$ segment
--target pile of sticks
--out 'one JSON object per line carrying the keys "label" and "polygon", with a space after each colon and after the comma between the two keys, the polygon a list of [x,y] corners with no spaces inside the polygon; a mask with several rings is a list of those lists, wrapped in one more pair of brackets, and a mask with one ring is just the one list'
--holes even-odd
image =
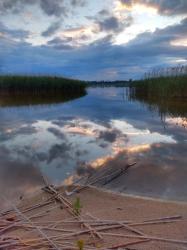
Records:
{"label": "pile of sticks", "polygon": [[72,186],[75,187],[71,192],[67,192],[66,190],[66,195],[69,196],[70,196],[75,193],[79,192],[84,189],[91,186],[102,186],[102,187],[111,183],[118,178],[123,175],[127,173],[128,169],[136,165],[136,161],[135,163],[129,164],[117,169],[109,168],[108,166],[99,168],[94,174],[88,174],[84,175],[73,183]]}
{"label": "pile of sticks", "polygon": [[[100,250],[119,249],[127,249],[132,246],[137,246],[141,244],[147,244],[150,242],[162,242],[180,245],[181,247],[187,247],[187,241],[147,235],[140,227],[144,228],[148,225],[155,225],[168,224],[182,221],[183,219],[181,215],[176,215],[168,217],[154,218],[147,220],[134,221],[124,220],[117,221],[115,220],[106,220],[98,218],[89,213],[84,212],[83,214],[79,215],[76,214],[73,208],[73,204],[65,194],[64,192],[60,192],[57,188],[51,185],[46,185],[43,189],[45,193],[45,199],[40,200],[37,204],[33,204],[16,207],[16,205],[9,201],[11,209],[1,213],[0,216],[0,249],[7,250],[19,249],[19,250],[42,249],[62,249],[67,250],[80,249],[77,243],[80,239],[83,240],[85,250],[95,250],[99,248]],[[115,239],[112,244],[107,239],[109,238]]]}

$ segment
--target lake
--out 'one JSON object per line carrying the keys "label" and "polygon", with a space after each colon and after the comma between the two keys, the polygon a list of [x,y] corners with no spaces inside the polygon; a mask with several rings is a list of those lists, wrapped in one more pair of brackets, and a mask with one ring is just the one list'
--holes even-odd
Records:
{"label": "lake", "polygon": [[135,166],[130,169],[127,174],[121,176],[105,187],[113,190],[130,194],[160,198],[165,199],[187,201],[187,138],[186,117],[170,114],[161,115],[157,110],[134,98],[128,98],[128,88],[89,88],[86,96],[64,103],[36,105],[15,106],[12,104],[0,106],[0,184],[1,192],[9,198],[16,198],[33,192],[43,185],[43,175],[47,175],[51,182],[58,184],[71,183],[73,176],[82,174],[86,165],[96,170],[107,164],[115,168],[136,162]]}

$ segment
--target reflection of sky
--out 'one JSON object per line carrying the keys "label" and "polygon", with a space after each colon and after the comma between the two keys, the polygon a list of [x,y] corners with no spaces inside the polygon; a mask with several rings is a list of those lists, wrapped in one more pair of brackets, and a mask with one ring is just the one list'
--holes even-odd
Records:
{"label": "reflection of sky", "polygon": [[[90,163],[93,167],[97,167],[108,162],[112,158],[114,162],[120,153],[126,156],[126,162],[136,159],[141,163],[145,163],[148,176],[154,176],[161,177],[164,171],[168,171],[169,165],[167,157],[176,156],[171,165],[175,168],[182,162],[179,158],[180,148],[184,150],[187,138],[185,128],[178,126],[168,117],[166,121],[170,125],[164,128],[163,123],[156,113],[152,113],[143,106],[137,102],[130,102],[124,98],[124,90],[120,88],[116,89],[112,88],[106,89],[90,89],[89,93],[86,97],[63,104],[47,106],[24,107],[14,108],[0,108],[0,114],[1,118],[0,125],[0,151],[3,155],[3,163],[1,163],[0,180],[3,178],[6,166],[10,165],[9,161],[15,163],[19,162],[28,166],[35,171],[36,168],[40,169],[38,175],[40,180],[40,171],[46,174],[55,182],[61,182],[73,173],[78,166]],[[11,186],[11,175],[14,179],[14,171],[21,171],[16,168],[10,172],[8,185]],[[151,168],[153,163],[163,167],[162,171],[158,173],[158,168]],[[31,170],[27,179],[32,187]],[[176,186],[180,186],[180,182],[175,181],[174,190]],[[36,174],[33,176],[33,184],[35,187]],[[142,188],[142,192],[149,193],[146,188]],[[184,161],[181,168],[185,173]],[[12,185],[20,186],[19,184],[12,181]],[[117,189],[123,190],[123,184],[120,182],[121,187]],[[157,145],[163,145],[159,151]],[[141,174],[137,171],[141,179],[144,172]],[[134,177],[138,181],[137,173]],[[129,191],[132,192],[135,190],[130,188]],[[150,163],[150,169],[146,166]],[[136,189],[134,193],[139,193]]]}

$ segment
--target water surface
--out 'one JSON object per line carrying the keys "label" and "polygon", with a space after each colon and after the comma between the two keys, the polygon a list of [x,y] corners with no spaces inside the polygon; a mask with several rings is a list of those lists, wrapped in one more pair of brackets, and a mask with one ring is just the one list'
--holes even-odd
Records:
{"label": "water surface", "polygon": [[132,194],[178,200],[187,200],[187,153],[187,131],[185,127],[185,117],[177,115],[166,114],[163,119],[157,111],[134,99],[128,100],[125,88],[109,88],[89,88],[87,96],[69,102],[56,104],[17,106],[12,105],[0,107],[0,191],[9,198],[18,197],[31,193],[43,184],[42,174],[46,175],[55,183],[71,182],[72,176],[84,172],[84,167],[88,165],[97,170],[104,164],[117,168],[130,163],[137,162],[136,166],[129,170],[128,174],[120,177],[106,187],[118,191]]}

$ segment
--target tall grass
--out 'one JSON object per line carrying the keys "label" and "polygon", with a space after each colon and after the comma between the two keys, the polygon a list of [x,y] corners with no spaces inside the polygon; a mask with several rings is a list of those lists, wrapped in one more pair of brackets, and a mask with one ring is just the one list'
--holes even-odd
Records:
{"label": "tall grass", "polygon": [[[130,88],[130,98],[142,102],[146,105],[148,105],[149,109],[158,111],[162,117],[168,114],[174,116],[182,116],[187,117],[187,75],[185,66],[181,69],[176,67],[175,70],[175,75],[174,73],[174,69],[170,71],[173,73],[170,75],[159,75],[154,72],[154,74],[149,74],[149,76],[142,80],[136,81],[133,82]],[[164,70],[161,72],[166,72]],[[168,68],[167,72],[169,72]]]}
{"label": "tall grass", "polygon": [[174,76],[163,77],[163,76],[155,78],[146,79],[138,81],[133,82],[132,87],[132,92],[136,93],[136,95],[143,95],[151,98],[156,97],[176,98],[187,98],[187,75],[180,75],[182,76],[178,76],[172,77]]}
{"label": "tall grass", "polygon": [[40,76],[0,76],[0,95],[18,95],[22,94],[31,96],[32,95],[40,95],[48,96],[61,93],[68,95],[70,95],[76,93],[81,93],[85,92],[86,82],[81,81],[72,79],[68,79],[60,77]]}

